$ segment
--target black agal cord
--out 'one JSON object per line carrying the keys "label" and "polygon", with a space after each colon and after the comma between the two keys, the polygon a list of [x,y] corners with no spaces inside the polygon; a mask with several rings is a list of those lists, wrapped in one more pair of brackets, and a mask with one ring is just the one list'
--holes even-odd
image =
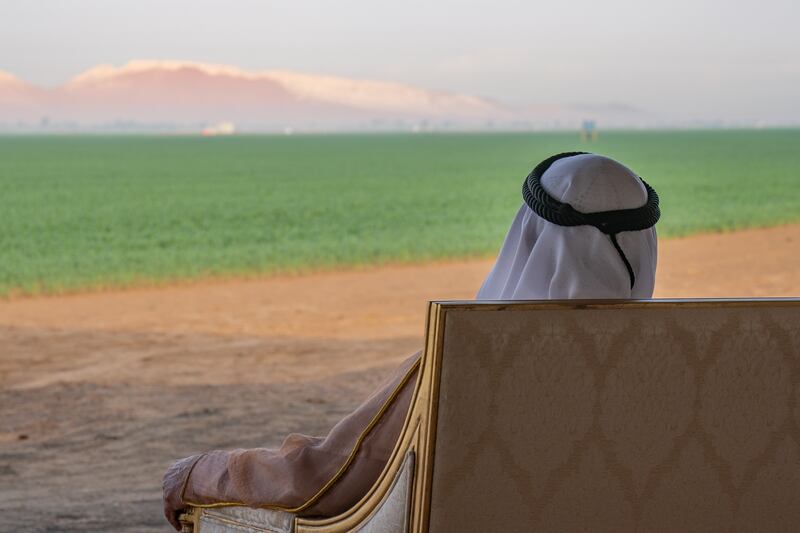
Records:
{"label": "black agal cord", "polygon": [[566,152],[549,157],[537,165],[525,179],[522,189],[524,201],[539,216],[552,223],[563,226],[591,225],[608,235],[623,261],[628,271],[632,289],[635,283],[635,276],[632,268],[617,240],[616,234],[623,231],[640,231],[654,226],[660,218],[659,199],[655,190],[640,178],[647,192],[647,202],[638,208],[589,213],[582,213],[573,208],[570,204],[561,202],[550,196],[541,184],[541,178],[545,171],[557,160],[572,156],[586,154],[586,152]]}

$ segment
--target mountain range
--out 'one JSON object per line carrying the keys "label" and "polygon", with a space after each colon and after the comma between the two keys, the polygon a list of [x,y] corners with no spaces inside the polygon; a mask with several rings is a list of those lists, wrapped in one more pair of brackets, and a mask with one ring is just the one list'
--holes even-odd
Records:
{"label": "mountain range", "polygon": [[330,131],[458,129],[522,129],[579,127],[583,119],[596,120],[604,126],[626,126],[641,125],[649,120],[648,114],[633,108],[617,105],[590,106],[555,104],[512,107],[489,99],[460,93],[428,90],[397,82],[366,80],[284,71],[249,71],[230,66],[180,61],[151,61],[137,60],[120,67],[99,64],[56,87],[43,89],[0,70],[0,131],[69,131],[73,130],[120,131],[214,131],[214,125],[224,123],[226,130],[257,131]]}

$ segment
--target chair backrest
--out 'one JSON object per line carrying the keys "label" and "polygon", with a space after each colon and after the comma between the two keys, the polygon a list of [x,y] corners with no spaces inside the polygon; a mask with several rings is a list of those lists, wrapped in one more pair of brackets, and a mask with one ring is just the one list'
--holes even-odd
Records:
{"label": "chair backrest", "polygon": [[425,372],[429,378],[427,446],[420,446],[421,477],[414,500],[417,530],[442,531],[793,531],[800,525],[800,300],[484,303],[467,302],[431,304]]}

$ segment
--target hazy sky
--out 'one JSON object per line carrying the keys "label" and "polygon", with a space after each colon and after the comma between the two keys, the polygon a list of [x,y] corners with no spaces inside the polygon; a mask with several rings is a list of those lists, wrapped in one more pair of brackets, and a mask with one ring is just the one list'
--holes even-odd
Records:
{"label": "hazy sky", "polygon": [[0,68],[38,85],[51,86],[101,62],[120,65],[132,59],[179,59],[230,64],[249,69],[286,69],[346,76],[400,81],[427,88],[467,92],[510,103],[619,103],[674,117],[773,120],[788,116],[800,121],[800,0],[634,0],[578,1],[356,0],[0,0]]}

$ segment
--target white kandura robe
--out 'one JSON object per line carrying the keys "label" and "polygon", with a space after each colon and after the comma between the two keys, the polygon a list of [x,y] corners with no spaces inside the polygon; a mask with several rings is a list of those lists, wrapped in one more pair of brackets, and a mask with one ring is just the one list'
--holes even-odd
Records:
{"label": "white kandura robe", "polygon": [[[332,516],[342,512],[357,502],[375,481],[384,467],[399,436],[412,396],[419,360],[419,353],[407,359],[362,405],[332,428],[327,437],[313,437],[297,434],[289,435],[279,449],[258,448],[208,452],[173,463],[164,478],[165,515],[177,527],[176,512],[188,505],[203,506],[233,504],[289,510],[305,516]],[[619,233],[618,240],[635,273],[636,283],[632,290],[628,272],[608,236],[591,226],[564,227],[553,224],[539,217],[523,204],[509,229],[496,263],[477,294],[479,300],[604,299],[650,298],[654,289],[657,249],[655,229]],[[542,175],[542,183],[548,194],[584,213],[641,207],[647,201],[647,193],[637,176],[621,164],[601,156],[586,154],[558,160]],[[373,419],[377,423],[367,432]]]}

